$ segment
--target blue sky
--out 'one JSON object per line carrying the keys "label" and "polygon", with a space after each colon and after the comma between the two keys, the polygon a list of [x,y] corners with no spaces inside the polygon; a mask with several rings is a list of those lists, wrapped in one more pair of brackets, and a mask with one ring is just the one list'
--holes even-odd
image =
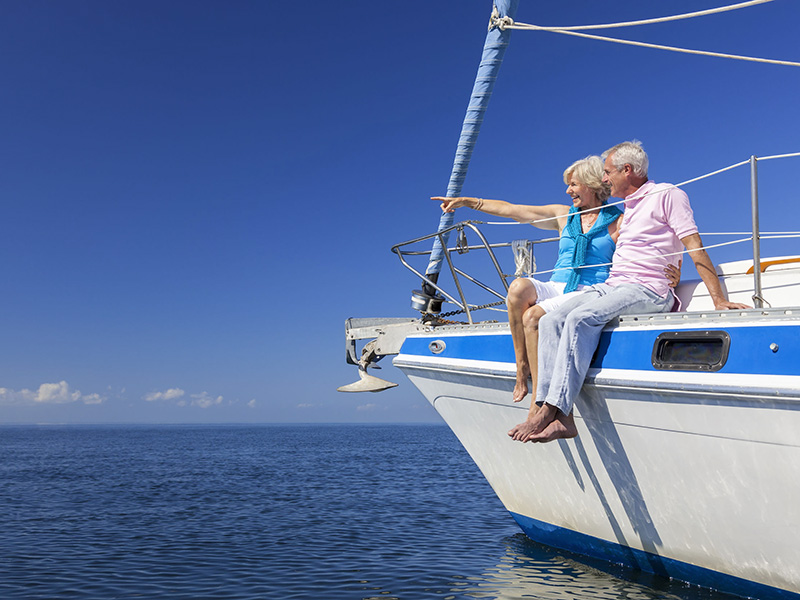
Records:
{"label": "blue sky", "polygon": [[[414,316],[408,299],[419,283],[388,250],[395,243],[432,232],[440,211],[428,198],[445,192],[458,135],[484,41],[490,0],[432,0],[428,2],[309,2],[297,7],[278,2],[6,0],[0,7],[0,94],[3,293],[0,297],[0,423],[438,421],[436,414],[400,372],[390,366],[377,374],[402,384],[382,394],[338,395],[334,388],[356,379],[356,370],[344,363],[343,321],[350,316]],[[658,181],[682,181],[748,158],[800,151],[797,100],[800,95],[800,69],[682,55],[539,32],[514,32],[464,188],[471,195],[534,203],[565,202],[561,172],[573,161],[629,138],[641,139],[651,156],[651,176]],[[608,31],[610,35],[669,45],[800,61],[796,37],[800,3],[778,0],[769,4],[689,21]],[[656,17],[721,6],[718,0],[673,0],[669,3],[521,0],[517,20],[544,25],[576,25]],[[687,188],[701,231],[744,231],[750,226],[747,169],[741,169]],[[772,161],[761,168],[762,230],[788,230],[784,210],[794,215],[795,162]],[[710,252],[715,263],[744,257],[748,244]],[[764,245],[765,255],[798,253],[789,240]],[[500,229],[492,239],[530,236],[537,230]],[[478,217],[466,210],[457,220]]]}

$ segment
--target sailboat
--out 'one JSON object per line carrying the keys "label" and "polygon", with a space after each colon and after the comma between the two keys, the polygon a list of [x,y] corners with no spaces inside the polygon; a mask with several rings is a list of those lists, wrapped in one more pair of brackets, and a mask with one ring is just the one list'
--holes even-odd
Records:
{"label": "sailboat", "polygon": [[[758,214],[758,166],[765,161],[797,158],[797,154],[747,158],[730,168],[750,168],[752,257],[718,265],[718,274],[730,300],[751,305],[751,309],[716,311],[702,282],[684,280],[676,290],[683,308],[680,312],[621,316],[606,326],[574,410],[579,436],[546,444],[524,444],[510,440],[506,432],[525,418],[530,403],[512,401],[516,370],[509,324],[490,311],[501,310],[510,277],[536,272],[531,257],[538,244],[553,240],[489,243],[477,221],[453,223],[453,213],[445,213],[435,233],[395,245],[391,250],[423,285],[412,293],[412,307],[420,313],[419,318],[348,319],[345,332],[348,360],[359,368],[359,380],[340,391],[380,391],[396,385],[368,373],[379,360],[389,355],[452,429],[521,529],[532,539],[543,544],[746,597],[765,599],[800,598],[800,315],[800,255],[761,256]],[[496,0],[447,195],[459,195],[474,144],[516,14],[517,0]],[[458,265],[464,254],[484,256],[494,279],[488,283]],[[469,302],[469,287],[491,296],[488,303]],[[513,273],[500,254],[510,250],[516,259]],[[424,273],[411,262],[422,255],[430,261]]]}

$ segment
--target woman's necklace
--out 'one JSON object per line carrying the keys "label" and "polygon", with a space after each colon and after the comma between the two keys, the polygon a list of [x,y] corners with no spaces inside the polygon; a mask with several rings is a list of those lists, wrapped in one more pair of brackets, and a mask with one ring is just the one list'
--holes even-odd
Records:
{"label": "woman's necklace", "polygon": [[590,211],[583,211],[581,214],[581,221],[582,229],[583,233],[588,233],[598,218],[599,214],[599,210],[594,210]]}

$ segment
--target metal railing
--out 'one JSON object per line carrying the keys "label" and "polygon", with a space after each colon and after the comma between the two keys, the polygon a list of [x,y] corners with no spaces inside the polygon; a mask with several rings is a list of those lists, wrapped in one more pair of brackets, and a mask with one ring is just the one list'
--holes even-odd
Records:
{"label": "metal railing", "polygon": [[[512,242],[490,243],[478,228],[482,221],[463,221],[440,231],[394,245],[390,250],[398,256],[403,265],[422,280],[423,284],[441,294],[442,298],[457,306],[460,312],[464,312],[470,324],[474,323],[472,314],[480,305],[470,304],[467,300],[461,280],[466,280],[504,302],[508,289],[507,278],[515,275],[504,273],[494,251],[500,248],[512,247]],[[441,285],[412,266],[405,258],[413,256],[429,256],[434,250],[410,250],[405,248],[432,239],[438,239],[444,251],[444,256],[457,291],[458,299],[447,292]],[[453,254],[465,254],[474,250],[485,251],[502,287],[501,292],[454,265]],[[469,229],[477,235],[481,243],[474,245],[466,245],[465,229]],[[457,241],[455,246],[447,247],[445,241],[453,231],[457,231]],[[533,245],[558,241],[558,237],[528,241]]]}

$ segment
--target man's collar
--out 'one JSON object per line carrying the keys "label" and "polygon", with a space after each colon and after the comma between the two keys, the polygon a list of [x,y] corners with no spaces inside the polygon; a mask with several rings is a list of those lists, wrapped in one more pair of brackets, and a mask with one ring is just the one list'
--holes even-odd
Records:
{"label": "man's collar", "polygon": [[648,180],[641,186],[636,190],[627,196],[626,195],[625,202],[627,204],[636,202],[644,197],[656,185],[653,180]]}

